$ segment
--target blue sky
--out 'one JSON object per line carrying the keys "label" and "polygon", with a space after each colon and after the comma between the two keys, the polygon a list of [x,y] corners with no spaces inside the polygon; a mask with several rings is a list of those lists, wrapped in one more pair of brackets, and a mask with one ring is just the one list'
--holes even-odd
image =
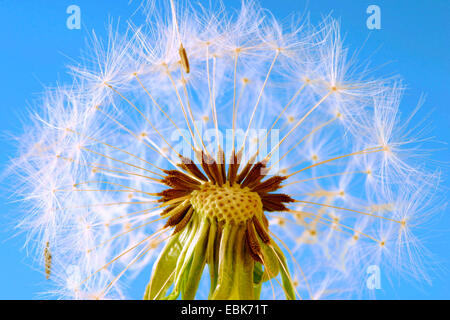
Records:
{"label": "blue sky", "polygon": [[[446,143],[450,136],[450,119],[448,110],[450,98],[450,2],[446,0],[425,1],[411,0],[382,1],[322,0],[305,1],[275,0],[261,0],[261,5],[269,9],[278,17],[286,17],[289,13],[309,11],[313,22],[330,13],[340,20],[347,45],[354,50],[363,47],[360,59],[370,58],[374,66],[387,64],[380,70],[380,74],[401,75],[408,87],[402,102],[402,110],[406,113],[414,108],[422,94],[426,94],[426,101],[418,117],[425,116],[432,112],[429,118],[430,135],[443,144],[434,144],[433,159],[443,164],[447,168],[450,154]],[[26,111],[38,98],[44,86],[70,82],[65,66],[78,57],[89,32],[94,29],[99,36],[104,35],[109,17],[127,19],[136,7],[138,1],[114,0],[26,0],[22,1],[0,0],[0,38],[2,42],[0,53],[0,86],[1,90],[0,115],[0,171],[4,170],[9,160],[16,152],[14,142],[8,137],[22,132],[22,121],[26,121]],[[0,184],[0,299],[36,299],[47,284],[42,272],[23,248],[25,236],[17,233],[14,227],[16,217],[22,214],[20,205],[11,201],[9,191],[13,186],[4,178]],[[450,266],[450,252],[448,248],[450,228],[450,215],[442,211],[436,219],[437,223],[432,225],[433,231],[425,243],[438,258],[441,267],[433,274],[433,285],[416,285],[405,279],[395,279],[393,287],[377,292],[377,298],[432,299],[450,299],[450,278],[447,271]],[[66,26],[66,8],[73,3],[81,7],[82,30],[69,30]],[[366,8],[373,3],[381,8],[381,30],[368,30],[366,26]],[[226,0],[229,7],[238,7],[239,0]],[[448,188],[448,183],[444,174],[443,187]],[[382,276],[382,283],[388,281]]]}

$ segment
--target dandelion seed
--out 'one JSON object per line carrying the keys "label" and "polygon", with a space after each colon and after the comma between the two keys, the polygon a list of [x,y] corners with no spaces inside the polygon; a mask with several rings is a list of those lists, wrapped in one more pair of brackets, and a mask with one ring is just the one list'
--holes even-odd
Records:
{"label": "dandelion seed", "polygon": [[49,246],[49,242],[47,240],[46,245],[44,251],[45,269],[45,273],[46,279],[49,279],[51,274],[52,255],[51,255]]}
{"label": "dandelion seed", "polygon": [[190,69],[189,63],[187,55],[185,48],[181,45],[180,44],[179,52],[181,60],[181,63],[185,72],[189,75]]}

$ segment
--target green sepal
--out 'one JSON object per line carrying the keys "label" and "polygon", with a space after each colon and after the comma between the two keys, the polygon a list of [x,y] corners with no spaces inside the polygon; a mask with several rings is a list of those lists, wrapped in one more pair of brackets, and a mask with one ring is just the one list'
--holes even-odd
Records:
{"label": "green sepal", "polygon": [[206,261],[206,252],[208,244],[209,232],[210,227],[208,222],[204,219],[200,228],[199,234],[199,238],[196,243],[194,251],[184,275],[182,284],[183,284],[181,291],[182,299],[185,300],[194,300],[198,286],[202,276]]}
{"label": "green sepal", "polygon": [[234,286],[238,289],[238,293],[239,299],[244,300],[255,300],[254,283],[254,266],[255,264],[253,259],[248,251],[249,251],[244,239],[245,235],[245,229],[243,229],[239,235],[238,233],[240,245],[236,247],[239,250],[236,255],[240,255],[240,259],[238,260],[237,267],[239,268]]}
{"label": "green sepal", "polygon": [[261,247],[262,253],[264,260],[264,267],[265,271],[262,277],[264,283],[265,282],[275,277],[278,275],[280,267],[280,263],[275,252],[271,249],[270,245],[263,243],[261,243]]}
{"label": "green sepal", "polygon": [[255,262],[254,267],[253,276],[253,280],[254,284],[258,284],[262,283],[262,277],[264,273],[262,264],[259,262]]}
{"label": "green sepal", "polygon": [[174,276],[173,272],[176,266],[182,247],[182,242],[179,241],[180,234],[174,234],[169,240],[160,254],[158,259],[155,263],[152,272],[152,276],[150,281],[146,288],[144,296],[144,300],[150,300],[159,299],[165,295],[168,289],[173,282]]}
{"label": "green sepal", "polygon": [[263,265],[259,262],[255,262],[254,265],[253,274],[253,278],[254,288],[253,290],[255,299],[259,299],[260,297],[263,282],[262,279],[264,273],[263,269]]}
{"label": "green sepal", "polygon": [[[167,296],[162,299],[167,300],[176,300],[180,294],[181,286],[183,277],[186,277],[186,269],[190,263],[195,246],[198,236],[199,238],[198,227],[198,223],[197,219],[192,218],[184,230],[186,234],[186,238],[183,242],[183,247],[177,261],[174,285],[173,291]],[[192,242],[194,245],[193,247]]]}
{"label": "green sepal", "polygon": [[210,299],[215,289],[217,284],[218,272],[218,251],[219,245],[222,229],[218,228],[217,221],[211,220],[208,238],[207,253],[207,260],[210,277],[210,290],[209,294],[208,299]]}
{"label": "green sepal", "polygon": [[282,284],[286,299],[290,300],[294,300],[296,299],[295,290],[292,284],[291,278],[285,257],[283,253],[276,243],[272,242],[272,245],[275,250],[277,255],[280,260],[282,265],[280,267],[280,272],[282,280]]}
{"label": "green sepal", "polygon": [[181,294],[181,299],[185,300],[184,296],[186,288],[186,284],[188,280],[191,266],[192,264],[192,256],[187,263],[186,269],[181,276],[180,280],[178,281],[180,282],[179,286]]}
{"label": "green sepal", "polygon": [[258,284],[254,284],[253,293],[254,291],[254,299],[259,300],[260,298],[262,287],[263,282],[262,284],[262,282]]}
{"label": "green sepal", "polygon": [[224,227],[222,236],[220,241],[218,275],[217,285],[211,297],[212,300],[218,300],[231,299],[231,293],[233,288],[235,265],[236,260],[234,256],[234,252],[235,246],[234,247],[235,239],[236,227],[230,224],[226,224]]}

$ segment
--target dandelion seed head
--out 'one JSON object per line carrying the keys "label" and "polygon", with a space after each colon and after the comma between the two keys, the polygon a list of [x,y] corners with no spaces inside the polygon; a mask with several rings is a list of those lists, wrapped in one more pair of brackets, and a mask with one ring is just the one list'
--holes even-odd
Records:
{"label": "dandelion seed head", "polygon": [[[424,257],[428,254],[413,231],[415,227],[425,222],[436,202],[432,196],[439,175],[426,171],[414,157],[420,149],[416,143],[422,141],[410,128],[410,120],[403,122],[399,110],[403,86],[391,78],[380,79],[370,74],[352,58],[343,43],[338,22],[328,17],[315,27],[305,17],[287,25],[253,2],[243,2],[240,10],[230,14],[221,6],[206,8],[181,3],[172,8],[157,9],[152,1],[145,5],[146,22],[138,26],[130,22],[125,31],[110,22],[107,40],[91,35],[84,60],[70,68],[73,84],[48,89],[19,142],[20,156],[11,166],[22,181],[20,195],[31,208],[18,224],[29,232],[28,241],[35,242],[47,275],[55,286],[49,293],[61,298],[102,299],[129,297],[125,286],[137,275],[153,266],[153,274],[162,274],[158,267],[168,247],[178,257],[193,257],[202,248],[212,248],[210,234],[218,247],[224,246],[223,256],[233,255],[246,266],[251,266],[260,279],[262,298],[306,297],[313,299],[336,297],[358,297],[364,294],[365,267],[371,264],[424,279]],[[181,267],[165,275],[167,283],[175,283],[171,292],[164,281],[152,280],[146,292],[150,298],[179,297],[178,287],[189,262],[180,260]],[[196,278],[198,296],[214,298],[253,297],[229,284],[227,289],[215,289]],[[204,266],[238,269],[242,266],[216,266],[232,259],[214,260],[216,254],[205,254],[205,261],[196,261],[202,272]],[[284,275],[290,290],[283,290],[276,282]],[[194,296],[188,291],[180,293],[182,298]]]}

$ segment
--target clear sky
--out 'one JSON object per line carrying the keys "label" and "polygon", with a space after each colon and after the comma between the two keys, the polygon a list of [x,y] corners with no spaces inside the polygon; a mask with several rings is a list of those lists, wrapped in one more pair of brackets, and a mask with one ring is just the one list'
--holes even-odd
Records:
{"label": "clear sky", "polygon": [[[309,11],[312,21],[319,22],[321,17],[329,14],[340,19],[347,46],[356,50],[361,49],[360,59],[370,58],[374,66],[385,65],[379,70],[382,75],[401,75],[408,87],[403,100],[401,109],[406,113],[414,108],[422,94],[426,94],[426,101],[418,117],[425,116],[432,112],[428,119],[431,135],[443,144],[434,144],[433,159],[446,164],[443,172],[447,171],[450,153],[446,144],[450,136],[450,104],[450,0],[421,0],[311,0],[260,0],[261,5],[269,9],[278,17],[286,17],[289,13]],[[98,36],[103,36],[109,18],[121,17],[124,22],[136,8],[138,1],[120,0],[0,0],[0,120],[0,172],[4,170],[9,160],[16,152],[14,142],[10,137],[22,132],[22,124],[26,119],[26,111],[37,99],[44,86],[71,82],[65,66],[78,57],[89,32],[95,30]],[[31,256],[23,247],[25,236],[17,233],[14,227],[16,217],[22,214],[20,205],[13,202],[9,195],[14,186],[4,179],[0,183],[0,299],[37,299],[46,286],[46,280]],[[382,290],[376,291],[377,298],[430,299],[450,299],[450,293],[450,250],[448,250],[450,229],[450,216],[448,211],[440,213],[425,244],[435,255],[440,265],[432,272],[433,284],[417,286],[406,279],[395,279],[391,287],[382,273]],[[81,30],[70,30],[66,27],[67,7],[74,4],[81,8]],[[381,10],[381,30],[369,30],[366,26],[368,5],[378,5]],[[228,7],[239,7],[239,0],[225,0]],[[449,184],[444,173],[443,187],[447,189]],[[136,293],[138,299],[142,294]]]}

